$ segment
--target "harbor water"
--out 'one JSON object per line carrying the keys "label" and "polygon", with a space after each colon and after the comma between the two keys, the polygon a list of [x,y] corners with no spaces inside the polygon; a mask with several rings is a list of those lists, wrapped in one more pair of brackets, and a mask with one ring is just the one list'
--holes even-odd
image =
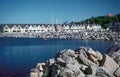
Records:
{"label": "harbor water", "polygon": [[109,48],[109,47],[113,45],[114,42],[112,41],[94,40],[81,40],[67,39],[69,40],[63,39],[49,39],[31,38],[0,38],[0,77],[29,77],[30,69],[35,67],[37,63],[42,62],[44,62],[51,58],[55,57],[56,54],[61,51],[65,49],[72,49],[74,50],[80,47],[90,47],[94,49],[95,50],[99,51],[103,54],[105,54]]}

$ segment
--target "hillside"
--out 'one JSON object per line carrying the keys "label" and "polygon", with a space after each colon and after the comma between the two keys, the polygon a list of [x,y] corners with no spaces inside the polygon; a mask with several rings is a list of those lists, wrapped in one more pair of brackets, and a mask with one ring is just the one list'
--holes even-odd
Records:
{"label": "hillside", "polygon": [[119,14],[112,16],[111,14],[107,14],[109,15],[95,17],[92,17],[83,21],[77,22],[71,22],[72,25],[72,23],[77,24],[82,24],[85,23],[83,24],[88,23],[93,24],[91,23],[99,24],[103,27],[102,28],[106,29],[109,25],[110,23],[115,22],[120,22],[120,14]]}

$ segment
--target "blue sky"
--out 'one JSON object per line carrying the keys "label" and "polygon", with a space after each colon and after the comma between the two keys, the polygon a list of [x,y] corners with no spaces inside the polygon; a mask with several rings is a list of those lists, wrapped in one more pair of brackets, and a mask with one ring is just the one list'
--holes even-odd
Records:
{"label": "blue sky", "polygon": [[93,16],[101,16],[105,15],[109,13],[112,13],[114,15],[120,13],[120,0],[0,0],[0,23],[63,23],[65,21],[71,22],[72,21],[79,21],[83,20],[87,18],[91,18]]}

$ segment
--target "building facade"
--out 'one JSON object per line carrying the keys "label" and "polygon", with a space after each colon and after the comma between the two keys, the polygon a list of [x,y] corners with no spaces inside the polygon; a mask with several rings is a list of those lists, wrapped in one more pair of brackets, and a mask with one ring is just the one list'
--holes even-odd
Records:
{"label": "building facade", "polygon": [[50,32],[74,32],[89,31],[102,31],[101,25],[95,24],[85,24],[75,25],[76,24],[72,25],[67,24],[65,25],[57,24],[59,25],[45,24],[25,24],[27,25],[23,24],[4,24],[3,27],[3,33],[35,33]]}
{"label": "building facade", "polygon": [[111,23],[109,26],[109,30],[115,32],[120,32],[120,22],[113,22],[115,23]]}

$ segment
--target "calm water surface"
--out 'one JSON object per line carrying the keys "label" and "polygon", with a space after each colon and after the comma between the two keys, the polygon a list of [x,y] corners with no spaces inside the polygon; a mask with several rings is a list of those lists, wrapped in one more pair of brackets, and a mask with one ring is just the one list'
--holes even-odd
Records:
{"label": "calm water surface", "polygon": [[30,69],[35,67],[38,62],[44,62],[51,58],[52,58],[60,51],[64,49],[73,49],[73,50],[77,49],[77,48],[82,46],[94,48],[92,49],[97,50],[104,54],[108,49],[109,47],[113,45],[114,42],[112,41],[104,41],[86,40],[73,40],[55,39],[51,39],[45,40],[37,38],[36,39],[24,38],[0,38],[0,77],[29,77],[29,75]]}

